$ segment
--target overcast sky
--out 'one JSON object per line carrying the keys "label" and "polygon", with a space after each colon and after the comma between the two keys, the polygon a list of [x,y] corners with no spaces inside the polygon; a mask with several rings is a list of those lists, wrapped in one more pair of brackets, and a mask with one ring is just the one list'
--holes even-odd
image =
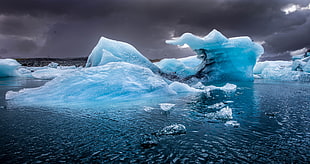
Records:
{"label": "overcast sky", "polygon": [[310,48],[310,0],[183,0],[91,0],[87,1],[77,0],[5,0],[0,2],[0,54],[1,58],[54,57],[87,57],[101,36],[130,43],[148,58],[155,59],[167,57],[182,57],[192,55],[192,51],[165,44],[165,40],[177,37],[186,32],[190,32],[196,35],[204,36],[214,29],[218,30],[228,37],[249,35],[254,41],[261,42],[266,51],[261,60],[290,59],[290,55],[301,53]]}

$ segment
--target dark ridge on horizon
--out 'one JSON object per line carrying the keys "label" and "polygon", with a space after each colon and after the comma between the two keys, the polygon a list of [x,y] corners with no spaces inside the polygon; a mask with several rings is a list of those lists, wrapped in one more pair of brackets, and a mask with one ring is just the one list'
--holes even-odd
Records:
{"label": "dark ridge on horizon", "polygon": [[32,67],[41,67],[46,66],[50,63],[52,62],[57,63],[61,66],[74,66],[78,67],[82,66],[84,67],[86,63],[87,59],[87,57],[81,57],[77,58],[19,58],[15,59],[23,66]]}
{"label": "dark ridge on horizon", "polygon": [[[87,58],[89,57],[78,57],[76,58],[15,58],[15,60],[19,62],[22,66],[33,67],[40,67],[47,66],[48,64],[52,62],[57,63],[61,66],[73,66],[80,67],[80,66],[84,67],[87,61]],[[163,59],[149,59],[152,63],[157,62],[158,62]]]}

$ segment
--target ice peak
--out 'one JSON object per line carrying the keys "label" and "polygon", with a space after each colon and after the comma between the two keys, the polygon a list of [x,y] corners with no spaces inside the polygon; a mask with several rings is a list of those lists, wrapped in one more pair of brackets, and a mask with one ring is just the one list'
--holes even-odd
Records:
{"label": "ice peak", "polygon": [[203,38],[203,39],[207,41],[211,41],[212,39],[212,42],[218,43],[222,43],[227,41],[228,40],[222,33],[215,29],[213,29],[210,33]]}

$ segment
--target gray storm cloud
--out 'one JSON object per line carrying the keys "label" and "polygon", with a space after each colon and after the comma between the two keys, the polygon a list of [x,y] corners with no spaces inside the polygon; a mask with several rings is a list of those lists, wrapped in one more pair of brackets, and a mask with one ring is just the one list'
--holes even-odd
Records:
{"label": "gray storm cloud", "polygon": [[[78,3],[72,0],[56,0],[52,1],[36,0],[19,1],[13,0],[1,3],[0,10],[0,57],[77,57],[88,56],[91,50],[101,36],[127,42],[133,45],[146,56],[152,59],[168,57],[180,57],[192,55],[192,51],[184,50],[165,44],[165,40],[179,36],[185,32],[191,32],[197,35],[205,35],[215,28],[228,37],[247,35],[251,37],[256,41],[264,43],[266,51],[262,58],[270,60],[281,59],[290,59],[289,52],[305,48],[310,48],[310,34],[310,8],[308,11],[309,0],[272,0],[266,1],[230,0],[195,0],[191,1],[181,0],[173,0],[169,1],[159,0],[144,1],[140,0],[133,0],[129,1],[123,0],[87,1]],[[288,7],[297,6],[295,10]]]}

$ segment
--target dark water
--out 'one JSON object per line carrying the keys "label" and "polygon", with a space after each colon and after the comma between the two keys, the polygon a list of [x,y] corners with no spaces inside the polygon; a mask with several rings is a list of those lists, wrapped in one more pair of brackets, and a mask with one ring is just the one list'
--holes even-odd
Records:
{"label": "dark water", "polygon": [[[135,107],[123,109],[99,107],[95,110],[87,109],[51,109],[44,107],[21,107],[7,106],[3,96],[7,90],[16,90],[26,87],[34,87],[42,85],[46,81],[37,81],[29,79],[7,78],[9,79],[0,79],[0,93],[2,97],[0,101],[0,163],[222,163],[310,163],[310,83],[287,82],[257,81],[250,83],[239,83],[237,92],[228,94],[221,91],[213,91],[210,95],[202,94],[172,101],[176,106],[169,111],[162,111],[159,106],[155,106],[150,110],[144,110],[144,107]],[[205,117],[208,113],[220,110],[211,106],[217,103],[231,107],[234,115],[232,119]],[[171,124],[183,124],[186,128],[186,134],[170,135],[158,135],[156,132]],[[241,126],[233,126],[225,125],[226,121],[237,121]]]}

